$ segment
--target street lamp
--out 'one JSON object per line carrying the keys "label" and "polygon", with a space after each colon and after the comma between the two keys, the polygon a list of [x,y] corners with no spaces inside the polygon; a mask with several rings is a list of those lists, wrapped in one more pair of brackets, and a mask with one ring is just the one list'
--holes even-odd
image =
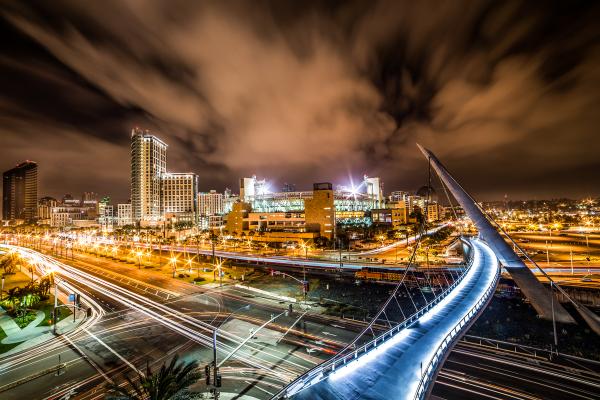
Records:
{"label": "street lamp", "polygon": [[307,254],[309,246],[304,242],[302,242],[301,247],[302,248],[304,249],[305,253],[305,259],[307,259]]}
{"label": "street lamp", "polygon": [[[222,266],[224,262],[220,259],[221,260],[217,263],[215,263],[213,271],[216,271],[218,268],[219,273],[220,283],[220,287],[222,287],[222,277],[223,275],[222,270]],[[215,277],[214,280],[216,280]]]}
{"label": "street lamp", "polygon": [[[237,312],[243,309],[249,309],[251,304],[247,304],[229,313],[226,319],[213,329],[213,369],[214,367],[213,374],[213,383],[216,391],[221,384],[217,385],[218,368],[217,365],[217,334],[219,330],[231,317],[233,315]],[[207,369],[211,369],[208,367],[207,365]]]}
{"label": "street lamp", "polygon": [[172,263],[173,278],[177,277],[176,276],[176,271],[177,257],[171,257],[170,260],[171,265]]}
{"label": "street lamp", "polygon": [[138,250],[136,253],[138,260],[138,269],[141,269],[141,257],[143,253],[142,252]]}

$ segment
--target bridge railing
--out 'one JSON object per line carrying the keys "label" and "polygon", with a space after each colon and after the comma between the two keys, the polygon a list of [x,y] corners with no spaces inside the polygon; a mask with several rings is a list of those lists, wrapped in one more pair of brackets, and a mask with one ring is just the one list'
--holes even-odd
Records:
{"label": "bridge railing", "polygon": [[436,350],[434,355],[426,367],[422,371],[422,375],[415,394],[415,399],[424,399],[428,393],[428,389],[432,379],[436,376],[436,372],[440,364],[445,358],[446,353],[453,345],[454,341],[458,339],[462,330],[484,308],[495,291],[496,285],[500,277],[500,268],[498,268],[491,285],[486,290],[484,294],[462,319],[456,325],[445,337]]}
{"label": "bridge railing", "polygon": [[473,252],[469,252],[469,258],[465,269],[458,279],[456,280],[434,299],[423,307],[398,324],[368,342],[353,350],[348,352],[340,353],[328,360],[316,366],[297,378],[273,396],[271,400],[289,398],[299,391],[307,388],[319,382],[338,369],[346,365],[373,350],[403,330],[418,322],[419,318],[445,298],[452,290],[457,287],[469,271],[474,262]]}

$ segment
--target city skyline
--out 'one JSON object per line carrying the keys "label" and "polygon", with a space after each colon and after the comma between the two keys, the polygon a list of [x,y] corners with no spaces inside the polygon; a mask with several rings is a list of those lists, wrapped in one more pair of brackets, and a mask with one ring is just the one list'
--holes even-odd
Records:
{"label": "city skyline", "polygon": [[385,400],[574,399],[594,397],[600,385],[600,146],[597,131],[600,124],[600,2],[589,1],[397,0],[296,1],[282,0],[95,0],[0,1],[0,168],[3,179],[0,226],[0,393],[2,400],[44,399],[221,400]]}
{"label": "city skyline", "polygon": [[[108,194],[123,202],[128,196],[128,138],[131,127],[147,128],[171,144],[170,161],[174,169],[198,173],[201,191],[234,186],[238,177],[256,174],[307,189],[316,180],[343,182],[350,176],[380,176],[389,188],[419,188],[426,179],[426,165],[418,158],[416,141],[443,155],[451,172],[462,178],[465,186],[482,200],[498,199],[506,193],[513,199],[598,196],[598,142],[594,136],[598,121],[597,53],[593,38],[597,36],[597,4],[551,5],[541,8],[525,3],[435,7],[381,1],[373,4],[354,2],[329,7],[313,2],[309,8],[288,3],[185,4],[172,8],[155,4],[110,3],[102,7],[89,4],[55,6],[9,3],[0,11],[0,30],[5,38],[0,66],[3,89],[0,167],[5,170],[27,158],[40,162],[40,193],[52,195],[89,190]],[[453,35],[444,34],[458,26],[462,27]]]}

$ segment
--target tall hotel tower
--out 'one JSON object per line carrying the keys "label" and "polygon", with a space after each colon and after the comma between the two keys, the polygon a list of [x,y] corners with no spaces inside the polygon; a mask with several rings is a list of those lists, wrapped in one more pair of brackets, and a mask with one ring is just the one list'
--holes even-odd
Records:
{"label": "tall hotel tower", "polygon": [[154,225],[160,221],[162,217],[161,202],[161,181],[162,177],[166,172],[166,158],[167,144],[149,133],[138,128],[133,128],[131,135],[131,200],[132,222],[137,225]]}
{"label": "tall hotel tower", "polygon": [[3,197],[2,218],[5,220],[12,220],[19,219],[27,221],[33,221],[37,216],[37,189],[38,185],[37,172],[37,163],[30,161],[26,161],[3,173]]}

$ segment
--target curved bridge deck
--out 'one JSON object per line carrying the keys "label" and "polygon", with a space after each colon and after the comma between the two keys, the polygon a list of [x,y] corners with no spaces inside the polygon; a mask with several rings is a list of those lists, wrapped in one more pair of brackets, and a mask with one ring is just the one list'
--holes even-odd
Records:
{"label": "curved bridge deck", "polygon": [[473,262],[463,280],[441,301],[422,316],[419,320],[376,348],[333,372],[326,379],[307,388],[294,395],[294,399],[310,400],[353,399],[372,399],[383,400],[424,398],[438,370],[453,344],[475,319],[487,304],[495,289],[500,273],[498,260],[490,248],[481,240],[471,239]]}

